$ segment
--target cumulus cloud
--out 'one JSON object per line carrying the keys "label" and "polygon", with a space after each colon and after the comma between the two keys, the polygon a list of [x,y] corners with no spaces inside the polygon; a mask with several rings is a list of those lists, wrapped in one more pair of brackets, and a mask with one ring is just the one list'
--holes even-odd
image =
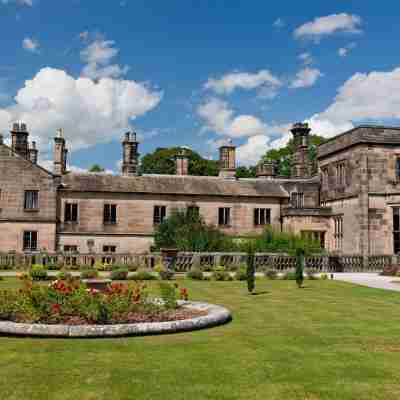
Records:
{"label": "cumulus cloud", "polygon": [[269,94],[269,97],[274,97],[278,88],[283,85],[280,79],[272,74],[269,70],[264,69],[255,73],[241,72],[235,72],[226,74],[219,78],[211,78],[205,83],[204,88],[211,90],[218,94],[229,94],[237,89],[248,90],[252,90],[257,88],[261,89],[264,94]]}
{"label": "cumulus cloud", "polygon": [[312,54],[309,52],[302,52],[298,57],[304,65],[309,65],[313,63],[314,61]]}
{"label": "cumulus cloud", "polygon": [[356,47],[356,43],[352,42],[354,43],[351,43],[346,46],[342,47],[338,49],[338,55],[341,57],[346,57],[350,51]]}
{"label": "cumulus cloud", "polygon": [[293,89],[299,88],[303,88],[313,86],[319,78],[323,76],[323,75],[319,69],[315,68],[306,67],[301,70],[297,73],[295,78],[290,83],[289,87]]}
{"label": "cumulus cloud", "polygon": [[11,122],[20,119],[27,123],[31,132],[38,137],[38,141],[47,144],[54,135],[57,128],[63,127],[70,148],[75,149],[87,147],[97,143],[105,143],[120,137],[125,130],[131,128],[131,122],[136,118],[143,115],[157,106],[162,98],[162,93],[151,89],[147,85],[130,80],[118,80],[107,78],[102,78],[97,82],[85,77],[74,78],[62,70],[47,67],[42,69],[18,91],[13,105],[5,108],[0,108],[0,131],[9,129]]}
{"label": "cumulus cloud", "polygon": [[269,143],[269,137],[265,135],[257,135],[249,138],[246,143],[242,145],[237,148],[237,159],[239,164],[250,165],[255,165],[261,158],[266,152],[270,148]]}
{"label": "cumulus cloud", "polygon": [[198,107],[197,112],[204,122],[205,124],[203,130],[209,130],[217,133],[218,134],[236,138],[241,137],[252,136],[266,133],[268,127],[261,120],[254,116],[244,114],[235,116],[233,110],[229,108],[227,103],[217,98],[212,98]]}
{"label": "cumulus cloud", "polygon": [[358,34],[362,32],[360,28],[362,21],[359,16],[345,13],[340,13],[316,18],[312,21],[306,23],[297,28],[294,32],[294,37],[298,39],[310,39],[318,42],[322,37],[331,35],[340,32],[344,32],[354,34]]}
{"label": "cumulus cloud", "polygon": [[25,37],[22,42],[22,47],[26,50],[33,53],[39,53],[39,49],[40,45],[39,41],[33,38]]}
{"label": "cumulus cloud", "polygon": [[[111,40],[105,40],[102,38],[98,38],[91,43],[84,49],[80,53],[82,61],[86,63],[81,75],[93,79],[98,79],[107,77],[114,78],[118,78],[127,73],[130,67],[126,66],[121,66],[117,64],[111,64],[112,60],[118,55],[119,49],[115,48],[115,42]],[[88,39],[88,32],[82,32],[79,37],[85,41]]]}

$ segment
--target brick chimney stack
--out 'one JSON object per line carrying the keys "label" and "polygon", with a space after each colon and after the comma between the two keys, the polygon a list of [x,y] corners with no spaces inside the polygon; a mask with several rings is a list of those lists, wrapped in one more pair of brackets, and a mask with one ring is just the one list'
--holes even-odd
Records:
{"label": "brick chimney stack", "polygon": [[235,179],[236,169],[236,155],[235,157],[236,147],[232,143],[231,139],[228,144],[222,145],[219,149],[219,176],[224,178],[231,179]]}
{"label": "brick chimney stack", "polygon": [[309,149],[309,134],[311,130],[308,125],[308,123],[295,123],[292,128],[291,131],[294,140],[295,152],[293,156],[292,165],[291,176],[298,178],[305,178],[310,176],[311,172],[311,168],[308,155]]}
{"label": "brick chimney stack", "polygon": [[256,177],[262,179],[272,179],[276,177],[276,173],[277,167],[276,162],[271,160],[267,160],[269,161],[263,161],[259,164],[257,165],[256,170]]}
{"label": "brick chimney stack", "polygon": [[122,174],[127,176],[138,175],[138,158],[139,156],[138,151],[138,147],[139,143],[137,141],[135,132],[127,132],[122,143],[123,150],[122,169]]}
{"label": "brick chimney stack", "polygon": [[29,149],[29,159],[32,163],[37,164],[38,156],[38,151],[36,146],[36,142],[34,141],[32,141],[31,146]]}
{"label": "brick chimney stack", "polygon": [[29,159],[28,144],[28,139],[29,133],[28,133],[26,124],[20,121],[14,123],[11,131],[12,141],[12,149],[13,151],[26,159]]}
{"label": "brick chimney stack", "polygon": [[184,176],[189,174],[189,158],[187,150],[184,148],[182,148],[179,153],[175,156],[176,166],[176,175],[179,175]]}
{"label": "brick chimney stack", "polygon": [[0,145],[4,144],[4,139],[2,134],[0,132]]}
{"label": "brick chimney stack", "polygon": [[53,171],[54,175],[61,175],[65,174],[66,170],[67,158],[66,160],[68,150],[66,149],[65,140],[63,136],[63,132],[61,128],[57,130],[57,135],[54,139],[54,148]]}

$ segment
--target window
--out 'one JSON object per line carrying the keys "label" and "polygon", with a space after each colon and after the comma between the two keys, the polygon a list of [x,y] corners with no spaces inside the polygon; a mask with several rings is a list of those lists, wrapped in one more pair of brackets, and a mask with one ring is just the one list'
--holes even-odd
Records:
{"label": "window", "polygon": [[334,246],[336,250],[340,250],[342,249],[343,239],[343,217],[341,216],[336,216],[338,217],[334,217]]}
{"label": "window", "polygon": [[117,222],[117,206],[114,204],[105,204],[104,207],[104,224],[116,224]]}
{"label": "window", "polygon": [[78,204],[66,203],[65,206],[65,222],[77,222],[78,220]]}
{"label": "window", "polygon": [[346,167],[344,162],[340,162],[342,163],[337,164],[336,169],[336,181],[338,186],[342,186],[346,185]]}
{"label": "window", "polygon": [[220,208],[219,207],[218,224],[221,226],[229,226],[230,224],[230,208],[224,207]]}
{"label": "window", "polygon": [[291,206],[295,208],[303,208],[304,206],[304,193],[292,192],[291,195]]}
{"label": "window", "polygon": [[37,236],[38,236],[36,231],[25,231],[23,237],[23,250],[26,251],[33,251],[37,250]]}
{"label": "window", "polygon": [[394,207],[393,210],[393,246],[394,254],[396,254],[400,253],[400,207]]}
{"label": "window", "polygon": [[39,191],[25,191],[24,206],[25,210],[35,210],[39,209],[38,198]]}
{"label": "window", "polygon": [[270,224],[271,216],[271,210],[268,208],[255,208],[254,211],[254,225],[257,226],[266,225]]}
{"label": "window", "polygon": [[104,245],[103,248],[103,253],[115,253],[116,251],[116,246],[114,245]]}
{"label": "window", "polygon": [[78,246],[74,245],[64,245],[64,252],[78,252]]}
{"label": "window", "polygon": [[197,206],[188,206],[187,209],[187,214],[193,217],[198,217],[199,215],[199,207]]}
{"label": "window", "polygon": [[323,231],[302,231],[301,234],[302,237],[311,239],[311,240],[319,242],[322,249],[326,248],[325,247],[325,232]]}
{"label": "window", "polygon": [[396,176],[397,180],[400,180],[400,158],[399,156],[396,160]]}
{"label": "window", "polygon": [[153,224],[156,225],[162,223],[166,216],[166,206],[154,206],[153,217]]}

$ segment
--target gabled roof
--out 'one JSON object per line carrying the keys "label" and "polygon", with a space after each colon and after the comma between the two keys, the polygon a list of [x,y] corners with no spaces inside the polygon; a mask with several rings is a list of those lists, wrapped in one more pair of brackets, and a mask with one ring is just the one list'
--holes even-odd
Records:
{"label": "gabled roof", "polygon": [[167,194],[216,196],[267,197],[289,198],[289,196],[280,183],[272,181],[260,179],[243,179],[233,180],[214,177],[163,175],[123,176],[117,176],[108,174],[78,173],[68,173],[62,177],[62,190],[80,192],[104,192],[127,193]]}
{"label": "gabled roof", "polygon": [[325,157],[330,154],[340,151],[352,146],[363,143],[368,144],[395,145],[400,145],[400,127],[377,126],[371,125],[361,125],[327,140],[326,142],[318,146],[318,159]]}

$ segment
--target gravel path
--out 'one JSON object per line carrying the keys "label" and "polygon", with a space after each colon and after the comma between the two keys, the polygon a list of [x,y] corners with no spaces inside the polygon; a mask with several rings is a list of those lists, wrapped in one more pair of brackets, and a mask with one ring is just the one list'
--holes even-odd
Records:
{"label": "gravel path", "polygon": [[[381,276],[377,273],[334,273],[334,279],[361,285],[370,287],[396,291],[400,291],[400,279],[395,277]],[[393,283],[393,281],[398,281],[399,283]]]}

